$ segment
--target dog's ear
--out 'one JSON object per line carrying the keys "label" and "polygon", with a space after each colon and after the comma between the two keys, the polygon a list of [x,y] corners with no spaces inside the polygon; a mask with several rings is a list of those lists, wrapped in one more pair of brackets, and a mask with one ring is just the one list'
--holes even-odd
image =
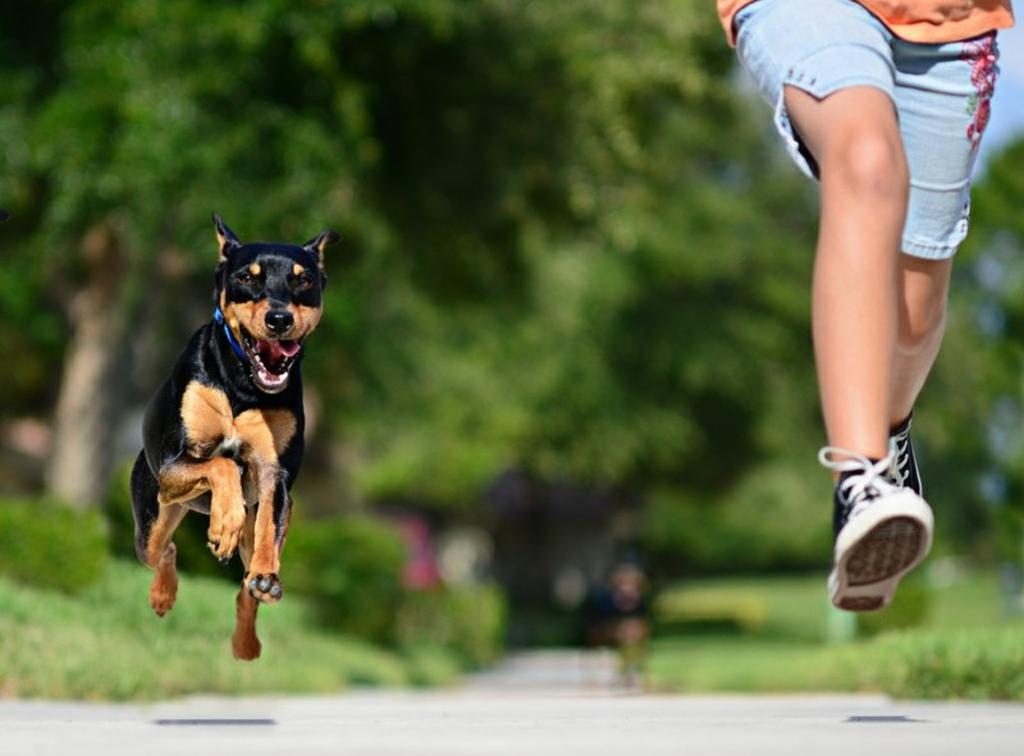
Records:
{"label": "dog's ear", "polygon": [[331,229],[326,229],[317,236],[303,245],[304,249],[317,255],[320,267],[324,267],[323,258],[325,247],[340,240],[339,234]]}
{"label": "dog's ear", "polygon": [[219,214],[213,213],[212,217],[215,227],[219,248],[220,261],[225,261],[230,252],[242,245],[232,230],[226,226]]}

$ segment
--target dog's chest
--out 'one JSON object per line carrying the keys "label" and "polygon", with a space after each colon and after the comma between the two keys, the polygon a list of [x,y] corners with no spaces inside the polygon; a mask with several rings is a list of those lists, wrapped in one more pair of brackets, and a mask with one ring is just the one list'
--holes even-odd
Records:
{"label": "dog's chest", "polygon": [[200,458],[226,456],[270,464],[275,464],[296,433],[296,417],[287,409],[250,409],[235,415],[232,411],[228,397],[222,390],[193,381],[186,388],[181,401],[181,416],[190,455]]}

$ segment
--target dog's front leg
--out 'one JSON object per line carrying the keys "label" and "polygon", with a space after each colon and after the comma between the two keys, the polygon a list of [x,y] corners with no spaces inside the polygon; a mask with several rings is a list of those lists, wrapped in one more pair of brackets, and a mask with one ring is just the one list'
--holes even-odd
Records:
{"label": "dog's front leg", "polygon": [[251,561],[246,570],[245,585],[253,596],[261,602],[270,603],[278,601],[284,595],[279,576],[280,568],[280,549],[287,527],[290,500],[284,481],[285,473],[278,461],[296,432],[296,420],[294,415],[286,410],[250,410],[238,416],[235,425],[246,446],[246,460],[257,482],[258,496]]}
{"label": "dog's front leg", "polygon": [[239,465],[231,459],[223,457],[215,457],[205,460],[191,460],[181,459],[162,468],[159,478],[160,492],[158,499],[162,507],[174,503],[185,503],[208,490],[211,494],[210,521],[208,532],[208,546],[217,558],[225,562],[234,554],[240,540],[245,519],[245,510]]}
{"label": "dog's front leg", "polygon": [[232,460],[223,458],[228,464],[219,466],[222,472],[211,482],[211,496],[210,519],[208,529],[208,549],[223,563],[227,563],[239,545],[245,520],[245,505],[241,482],[241,472],[237,464]]}
{"label": "dog's front leg", "polygon": [[277,601],[284,595],[279,575],[281,569],[280,556],[290,514],[290,498],[276,465],[263,465],[258,471],[260,496],[255,519],[253,553],[245,579],[246,585],[253,596],[261,602],[270,604]]}

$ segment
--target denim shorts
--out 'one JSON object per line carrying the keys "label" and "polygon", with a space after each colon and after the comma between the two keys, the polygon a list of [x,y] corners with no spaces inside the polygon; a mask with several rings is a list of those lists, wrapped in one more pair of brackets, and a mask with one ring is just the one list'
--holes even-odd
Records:
{"label": "denim shorts", "polygon": [[882,22],[854,0],[756,0],[736,14],[737,49],[741,62],[775,110],[774,122],[795,162],[808,176],[817,177],[817,166],[793,129],[785,107],[783,86],[797,87],[820,99],[849,86],[872,86],[882,90],[894,101],[910,173],[909,204],[902,242],[904,253],[928,259],[949,259],[966,236],[968,226],[970,177],[990,111],[990,102],[998,71],[998,52],[993,32],[969,40],[942,44],[909,43],[893,35]]}

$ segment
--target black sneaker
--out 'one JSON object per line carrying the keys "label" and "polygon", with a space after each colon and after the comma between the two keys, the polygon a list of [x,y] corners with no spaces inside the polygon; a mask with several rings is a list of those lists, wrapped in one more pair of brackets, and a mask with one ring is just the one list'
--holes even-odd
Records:
{"label": "black sneaker", "polygon": [[903,422],[890,431],[890,444],[895,446],[895,453],[892,463],[884,476],[894,485],[911,489],[919,496],[923,496],[923,488],[910,436],[912,417],[912,412]]}
{"label": "black sneaker", "polygon": [[896,486],[886,478],[896,456],[895,446],[886,458],[875,461],[835,447],[825,447],[819,453],[819,462],[841,474],[834,491],[834,526],[835,536],[834,565],[828,581],[830,599],[835,606],[849,611],[871,611],[883,608],[889,603],[902,576],[923,560],[932,545],[933,515],[927,503],[911,488]]}

